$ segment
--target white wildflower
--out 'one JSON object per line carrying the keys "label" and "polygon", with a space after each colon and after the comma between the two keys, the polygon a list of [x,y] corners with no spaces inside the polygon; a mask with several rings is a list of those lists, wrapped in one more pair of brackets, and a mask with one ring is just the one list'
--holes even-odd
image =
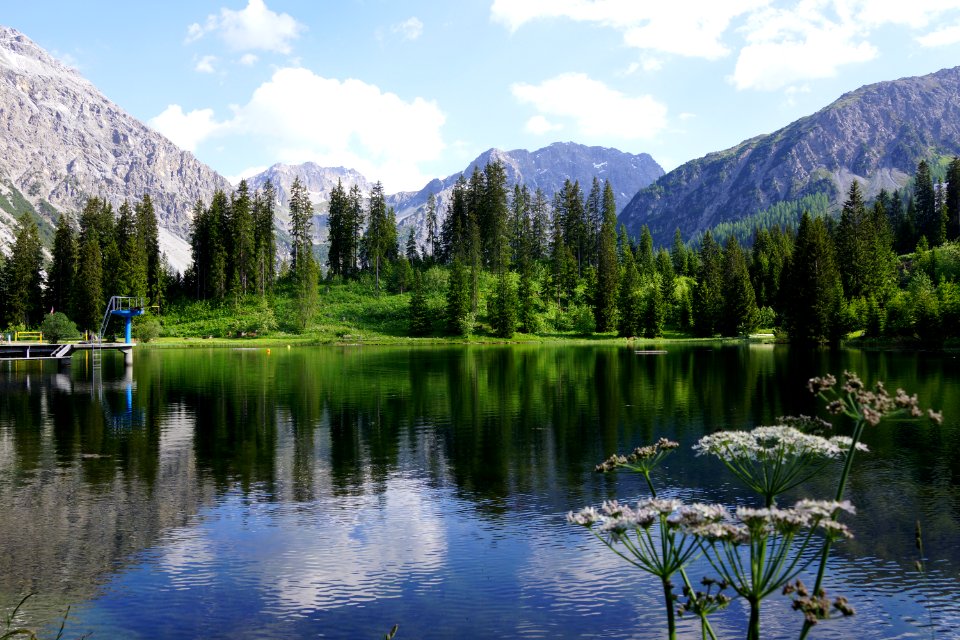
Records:
{"label": "white wildflower", "polygon": [[593,506],[586,506],[577,513],[569,512],[566,517],[568,523],[589,527],[598,522],[601,518],[600,514]]}

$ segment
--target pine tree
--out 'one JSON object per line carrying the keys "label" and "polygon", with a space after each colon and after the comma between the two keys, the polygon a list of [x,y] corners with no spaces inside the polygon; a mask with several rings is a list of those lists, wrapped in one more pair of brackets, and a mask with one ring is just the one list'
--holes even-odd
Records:
{"label": "pine tree", "polygon": [[471,314],[470,285],[469,278],[466,268],[459,258],[454,258],[450,274],[446,299],[446,312],[445,316],[447,331],[454,335],[468,335],[471,330],[472,321]]}
{"label": "pine tree", "polygon": [[616,202],[611,183],[607,181],[604,188],[601,207],[602,215],[602,223],[599,231],[597,263],[597,285],[594,300],[594,312],[596,331],[601,333],[610,331],[616,328],[617,293],[619,276],[619,266],[617,261],[616,212]]}
{"label": "pine tree", "polygon": [[[430,257],[431,261],[437,257],[437,245],[440,241],[440,229],[437,224],[437,197],[431,193],[427,198],[427,211],[426,215],[427,237],[427,247],[430,251]],[[423,252],[426,253],[426,248]]]}
{"label": "pine tree", "polygon": [[146,256],[147,295],[151,303],[155,305],[162,305],[165,298],[166,271],[159,245],[159,227],[158,222],[151,198],[148,194],[144,194],[139,202],[134,207],[138,240]]}
{"label": "pine tree", "polygon": [[654,338],[662,336],[665,323],[666,313],[665,301],[663,296],[663,292],[659,282],[654,282],[653,286],[649,286],[644,300],[642,325],[644,337],[650,338]]}
{"label": "pine tree", "polygon": [[235,297],[242,298],[253,285],[256,269],[254,220],[250,195],[246,180],[241,181],[231,199],[228,224],[228,243],[230,259],[228,266],[228,278],[230,289]]}
{"label": "pine tree", "polygon": [[841,278],[845,294],[849,298],[863,297],[867,292],[867,282],[871,265],[868,260],[868,252],[873,243],[872,230],[858,181],[854,180],[850,188],[848,197],[843,205],[836,233],[836,249]]}
{"label": "pine tree", "polygon": [[77,324],[81,329],[95,331],[99,330],[104,310],[104,306],[102,283],[102,257],[100,251],[100,246],[94,234],[87,234],[85,238],[81,239],[74,292],[73,307]]}
{"label": "pine tree", "polygon": [[822,218],[811,219],[805,212],[799,225],[793,253],[787,268],[785,301],[784,305],[786,325],[791,341],[822,341],[835,337],[842,303],[842,287],[832,244],[825,224]]}
{"label": "pine tree", "polygon": [[718,324],[721,334],[727,336],[745,335],[756,329],[758,318],[758,311],[753,286],[750,280],[746,257],[735,236],[731,235],[728,239],[723,252],[722,310]]}
{"label": "pine tree", "polygon": [[289,201],[290,219],[291,255],[291,271],[297,273],[299,262],[313,261],[312,252],[313,243],[312,236],[312,222],[313,208],[305,185],[296,177],[291,187]]}
{"label": "pine tree", "polygon": [[960,157],[954,157],[948,166],[946,180],[947,178],[945,201],[947,212],[947,236],[949,240],[954,240],[960,237]]}
{"label": "pine tree", "polygon": [[148,286],[147,259],[146,251],[139,233],[133,211],[128,202],[124,202],[119,209],[119,215],[116,225],[116,241],[119,257],[119,271],[116,278],[115,294],[146,298]]}
{"label": "pine tree", "polygon": [[550,214],[548,201],[542,189],[538,187],[535,191],[531,205],[532,226],[531,231],[531,258],[536,261],[545,259],[548,254],[550,242]]}
{"label": "pine tree", "polygon": [[54,240],[52,255],[52,262],[48,273],[45,306],[64,313],[68,316],[74,316],[72,301],[78,257],[78,252],[76,234],[70,217],[65,214],[61,214],[57,224]]}
{"label": "pine tree", "polygon": [[637,268],[641,278],[648,280],[652,278],[655,268],[653,245],[652,236],[647,225],[643,225],[641,229],[641,236],[639,245],[637,249]]}
{"label": "pine tree", "polygon": [[336,186],[331,189],[328,212],[329,247],[327,264],[331,275],[345,277],[348,266],[349,254],[349,245],[352,233],[350,226],[349,200],[339,178]]}
{"label": "pine tree", "polygon": [[511,338],[516,331],[517,317],[517,294],[510,273],[503,268],[498,276],[492,303],[491,325],[496,336],[503,338]]}
{"label": "pine tree", "polygon": [[943,241],[940,214],[936,207],[936,194],[930,168],[926,161],[922,160],[918,165],[914,180],[914,198],[916,210],[917,230],[920,235],[926,237],[930,246],[939,246]]}
{"label": "pine tree", "polygon": [[688,268],[688,250],[683,241],[679,226],[675,231],[673,243],[671,251],[671,257],[676,275],[680,276],[689,275]]}
{"label": "pine tree", "polygon": [[428,335],[431,331],[431,318],[426,296],[422,282],[422,276],[418,270],[414,274],[412,294],[410,299],[409,312],[409,331],[411,336],[421,336]]}
{"label": "pine tree", "polygon": [[507,201],[506,172],[500,160],[487,165],[484,172],[484,195],[481,210],[483,212],[482,219],[485,223],[480,230],[483,242],[484,262],[494,273],[500,274],[508,268],[511,254],[510,239],[510,229],[508,225],[509,214]]}
{"label": "pine tree", "polygon": [[256,282],[259,295],[264,297],[272,288],[276,279],[276,242],[274,228],[274,209],[276,198],[276,194],[271,181],[266,179],[261,190],[255,193],[253,206],[254,214],[254,229],[256,264]]}
{"label": "pine tree", "polygon": [[209,256],[208,273],[208,289],[207,296],[219,302],[225,299],[228,288],[228,249],[227,242],[229,207],[229,201],[224,191],[218,189],[214,194],[208,211],[206,215],[208,227],[208,236],[207,236]]}
{"label": "pine tree", "polygon": [[619,282],[617,319],[618,336],[631,337],[640,335],[640,331],[642,316],[642,299],[638,291],[640,281],[633,253],[628,246],[624,251],[622,270],[622,276]]}
{"label": "pine tree", "polygon": [[382,183],[378,181],[371,190],[368,218],[369,222],[363,244],[363,261],[367,268],[373,270],[375,275],[375,285],[378,296],[380,292],[380,277],[382,264],[397,257],[396,228],[393,209],[387,209]]}
{"label": "pine tree", "polygon": [[358,277],[361,252],[362,234],[365,221],[364,202],[363,195],[358,185],[354,185],[349,192],[349,226],[351,234],[346,253],[349,259],[345,269],[346,275],[354,278]]}
{"label": "pine tree", "polygon": [[11,325],[33,326],[41,320],[43,315],[42,300],[43,295],[41,270],[43,261],[42,246],[37,225],[27,212],[18,219],[18,225],[11,250],[11,254],[5,265],[3,276],[6,297],[6,324]]}
{"label": "pine tree", "polygon": [[705,337],[710,337],[716,334],[720,328],[720,323],[723,303],[722,296],[723,282],[722,255],[719,247],[708,230],[702,238],[699,256],[699,267],[697,275],[697,282],[694,292],[694,329],[697,335]]}
{"label": "pine tree", "polygon": [[405,248],[405,258],[412,264],[416,264],[420,262],[421,258],[418,250],[413,227],[409,227]]}

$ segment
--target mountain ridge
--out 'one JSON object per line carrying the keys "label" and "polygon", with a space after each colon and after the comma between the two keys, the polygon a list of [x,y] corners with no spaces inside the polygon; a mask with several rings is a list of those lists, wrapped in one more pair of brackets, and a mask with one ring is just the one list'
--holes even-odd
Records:
{"label": "mountain ridge", "polygon": [[935,155],[954,155],[960,153],[960,66],[929,74],[870,84],[848,92],[816,112],[803,117],[771,133],[756,136],[731,147],[686,162],[636,194],[619,215],[631,234],[638,234],[641,226],[647,223],[657,243],[666,245],[677,227],[686,238],[722,223],[749,216],[778,202],[796,200],[815,193],[827,192],[836,207],[854,179],[861,181],[866,197],[872,197],[882,188],[892,189],[904,185],[920,160]]}

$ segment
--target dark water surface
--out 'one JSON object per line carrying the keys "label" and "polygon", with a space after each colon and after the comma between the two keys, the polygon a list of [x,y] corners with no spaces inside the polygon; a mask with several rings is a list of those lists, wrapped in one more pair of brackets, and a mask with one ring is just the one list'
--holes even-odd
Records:
{"label": "dark water surface", "polygon": [[[681,442],[658,480],[668,496],[735,503],[751,500],[720,464],[693,455],[689,448],[704,432],[772,423],[778,415],[819,411],[804,382],[813,375],[850,369],[919,394],[923,405],[944,409],[944,424],[891,423],[872,429],[864,437],[873,452],[858,459],[847,494],[860,511],[850,522],[857,538],[835,548],[827,588],[850,599],[859,615],[818,625],[811,638],[959,637],[960,619],[960,367],[957,354],[804,350],[768,345],[670,346],[667,356],[636,355],[631,347],[512,347],[139,350],[133,369],[125,372],[120,357],[106,361],[101,385],[94,385],[80,356],[68,374],[49,366],[3,364],[0,380],[0,620],[30,591],[21,621],[54,634],[68,604],[67,639],[93,631],[93,638],[378,638],[399,622],[397,639],[550,637],[661,638],[665,627],[659,584],[623,563],[581,529],[564,523],[565,512],[609,498],[635,499],[646,495],[641,477],[594,475],[593,465],[613,453],[666,436]],[[782,596],[766,602],[762,620],[768,638],[795,637],[802,621]],[[715,622],[722,637],[744,637],[744,610],[737,602]],[[822,498],[832,495],[837,469],[808,485],[802,494]],[[915,521],[921,520],[928,571],[916,572]],[[699,638],[698,626],[684,619],[681,635]],[[709,572],[699,564],[689,572],[695,580]]]}

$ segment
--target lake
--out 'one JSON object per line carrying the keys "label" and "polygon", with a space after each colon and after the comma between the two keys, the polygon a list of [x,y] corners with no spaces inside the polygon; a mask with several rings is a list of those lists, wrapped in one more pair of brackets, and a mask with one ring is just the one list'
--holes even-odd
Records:
{"label": "lake", "polygon": [[[618,559],[583,529],[565,523],[565,512],[612,498],[635,500],[648,494],[641,476],[593,473],[597,461],[664,436],[682,443],[656,478],[665,495],[689,499],[756,504],[719,462],[694,456],[690,448],[704,433],[772,424],[780,415],[825,413],[805,387],[808,377],[848,369],[920,395],[921,404],[943,410],[944,422],[883,423],[864,435],[871,452],[858,458],[847,491],[859,514],[848,519],[856,537],[835,547],[826,585],[831,595],[845,595],[858,611],[853,618],[823,622],[811,638],[955,637],[960,621],[960,367],[956,353],[835,350],[752,344],[667,346],[666,355],[639,355],[626,346],[341,347],[229,349],[138,349],[132,369],[111,353],[96,380],[82,355],[63,373],[54,365],[2,363],[0,378],[0,620],[31,591],[19,620],[53,637],[69,605],[65,637],[124,638],[380,638],[398,622],[398,638],[661,638],[665,627],[659,583]],[[803,620],[782,596],[764,602],[765,638],[795,637]],[[713,620],[721,637],[744,637],[746,610],[738,601]],[[831,498],[839,468],[833,468],[782,503],[799,496]],[[917,572],[914,528],[921,521],[927,571]],[[680,635],[700,638],[696,620],[683,618]],[[712,572],[701,560],[688,571],[694,581]]]}

